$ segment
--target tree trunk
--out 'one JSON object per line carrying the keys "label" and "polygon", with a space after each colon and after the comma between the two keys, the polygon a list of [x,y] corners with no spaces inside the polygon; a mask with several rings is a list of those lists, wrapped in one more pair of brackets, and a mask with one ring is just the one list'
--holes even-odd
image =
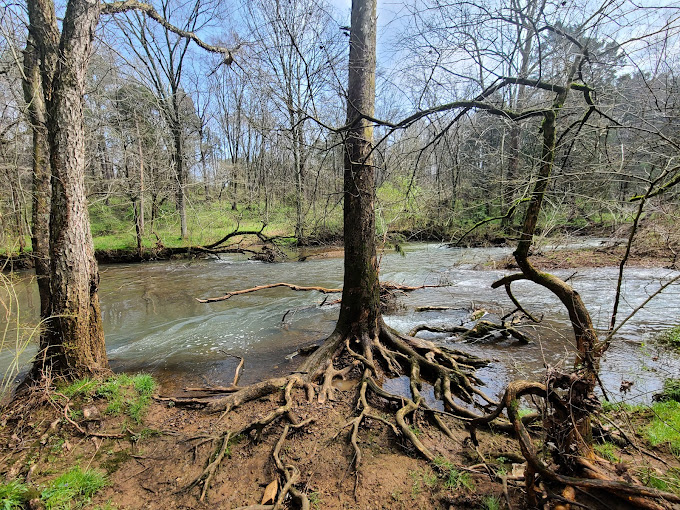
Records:
{"label": "tree trunk", "polygon": [[52,174],[52,199],[50,220],[51,318],[48,324],[44,349],[39,354],[34,367],[34,377],[47,370],[68,377],[79,377],[100,373],[108,369],[98,294],[99,277],[91,235],[84,180],[86,167],[83,104],[85,77],[93,36],[99,17],[99,4],[86,0],[70,0],[67,6],[59,45],[55,45],[55,36],[58,32],[53,4],[48,0],[29,1],[30,34],[39,39],[43,75],[47,109],[47,126]]}
{"label": "tree trunk", "polygon": [[186,210],[186,199],[185,190],[187,182],[186,167],[184,163],[182,131],[178,121],[173,128],[174,153],[173,155],[175,166],[177,182],[177,192],[176,196],[177,204],[177,208],[180,216],[181,236],[185,240],[188,236]]}
{"label": "tree trunk", "polygon": [[380,294],[375,237],[375,176],[371,158],[373,135],[372,124],[361,115],[373,116],[375,95],[376,35],[376,0],[353,0],[352,7],[349,66],[349,80],[347,104],[347,120],[350,127],[346,134],[344,149],[344,282],[339,319],[333,334],[303,365],[302,370],[313,374],[331,357],[345,338],[352,337],[363,343],[373,340],[379,334],[381,322],[380,309]]}
{"label": "tree trunk", "polygon": [[141,245],[141,238],[144,234],[145,221],[144,212],[144,167],[144,157],[142,145],[142,141],[137,118],[135,118],[135,123],[137,135],[139,158],[139,191],[138,189],[139,197],[139,206],[138,221],[136,221],[136,227],[138,231],[138,245]]}
{"label": "tree trunk", "polygon": [[[38,50],[32,37],[29,37],[24,54],[24,69],[23,90],[33,137],[32,188],[32,250],[40,300],[40,320],[48,319],[50,312],[50,268],[49,245],[49,223],[51,194],[48,139],[46,124],[46,110],[41,82]],[[44,347],[44,335],[41,335],[40,346],[42,351]]]}
{"label": "tree trunk", "polygon": [[552,172],[556,146],[556,119],[559,111],[564,103],[568,89],[568,84],[563,94],[559,94],[552,109],[545,113],[541,129],[543,133],[543,145],[539,172],[526,213],[520,239],[514,256],[523,274],[504,278],[493,285],[498,286],[501,282],[508,286],[512,279],[527,279],[550,290],[560,300],[567,310],[575,337],[577,349],[577,357],[575,361],[574,373],[566,377],[555,377],[551,383],[554,388],[559,388],[569,391],[569,414],[559,410],[548,429],[548,438],[557,446],[555,456],[562,468],[568,471],[574,470],[574,453],[588,456],[592,452],[591,413],[596,407],[597,400],[593,394],[597,382],[600,355],[597,351],[597,334],[593,326],[591,318],[578,292],[558,277],[538,270],[529,261],[529,252],[539,217],[543,200],[549,185]]}
{"label": "tree trunk", "polygon": [[373,116],[375,99],[376,39],[376,0],[353,0],[351,22],[348,95],[347,102],[347,124],[351,126],[346,136],[344,148],[344,239],[345,243],[344,282],[341,308],[337,328],[360,338],[364,334],[374,337],[379,329],[380,307],[379,284],[375,238],[375,172],[372,164],[373,130],[371,122],[360,116]]}

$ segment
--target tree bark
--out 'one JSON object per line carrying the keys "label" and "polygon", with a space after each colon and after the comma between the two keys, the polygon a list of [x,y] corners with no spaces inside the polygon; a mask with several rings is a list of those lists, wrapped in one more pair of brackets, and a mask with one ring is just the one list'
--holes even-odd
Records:
{"label": "tree bark", "polygon": [[375,239],[375,176],[372,164],[373,130],[371,123],[362,116],[373,116],[375,99],[376,41],[376,20],[377,0],[353,0],[352,6],[349,64],[349,79],[347,103],[347,124],[351,126],[345,134],[344,155],[344,281],[339,318],[334,333],[306,361],[299,369],[313,377],[329,360],[345,339],[349,337],[359,340],[367,348],[367,343],[377,338],[381,330],[380,291]]}
{"label": "tree bark", "polygon": [[51,298],[50,315],[43,348],[36,360],[33,372],[34,377],[47,370],[69,377],[79,377],[101,373],[108,370],[98,295],[99,277],[91,234],[84,182],[86,162],[83,117],[83,102],[86,70],[93,36],[99,17],[99,3],[88,0],[70,0],[67,6],[60,39],[53,2],[49,0],[33,0],[28,2],[29,7],[30,33],[36,39],[41,55],[41,65],[47,110],[47,131],[50,150],[50,164],[53,176],[49,242],[51,278],[50,285]]}
{"label": "tree bark", "polygon": [[[33,39],[30,35],[24,53],[24,70],[23,89],[29,121],[31,125],[33,139],[32,184],[32,250],[40,300],[40,314],[41,320],[48,319],[50,312],[50,267],[49,244],[49,223],[51,192],[49,158],[49,151],[46,122],[46,110],[41,83],[38,49]],[[41,334],[41,351],[43,348],[44,336]]]}
{"label": "tree bark", "polygon": [[376,0],[353,0],[352,7],[349,64],[349,76],[347,106],[347,124],[352,126],[347,133],[344,146],[344,239],[345,243],[344,282],[341,308],[337,328],[360,338],[365,334],[374,337],[379,329],[380,305],[380,293],[375,240],[375,174],[372,162],[373,140],[373,126],[362,115],[373,117],[374,113],[375,92],[376,44]]}

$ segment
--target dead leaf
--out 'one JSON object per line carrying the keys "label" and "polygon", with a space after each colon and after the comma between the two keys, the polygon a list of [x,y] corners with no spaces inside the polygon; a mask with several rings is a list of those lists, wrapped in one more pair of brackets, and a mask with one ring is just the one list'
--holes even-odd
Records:
{"label": "dead leaf", "polygon": [[278,482],[275,478],[265,489],[263,498],[261,503],[262,505],[267,504],[274,503],[276,496],[278,492]]}
{"label": "dead leaf", "polygon": [[513,463],[512,466],[512,470],[511,475],[514,477],[523,477],[524,475],[524,471],[526,467],[526,463],[518,464],[520,463]]}

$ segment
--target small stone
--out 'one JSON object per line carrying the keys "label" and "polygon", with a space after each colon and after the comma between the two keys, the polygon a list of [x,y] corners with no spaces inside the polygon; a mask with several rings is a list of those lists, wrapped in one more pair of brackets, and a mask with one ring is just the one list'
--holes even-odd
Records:
{"label": "small stone", "polygon": [[44,508],[43,504],[39,498],[33,498],[35,499],[31,499],[28,503],[28,508],[31,510],[43,510]]}
{"label": "small stone", "polygon": [[101,416],[99,411],[96,406],[91,406],[83,408],[83,416],[86,421],[97,421],[101,420]]}

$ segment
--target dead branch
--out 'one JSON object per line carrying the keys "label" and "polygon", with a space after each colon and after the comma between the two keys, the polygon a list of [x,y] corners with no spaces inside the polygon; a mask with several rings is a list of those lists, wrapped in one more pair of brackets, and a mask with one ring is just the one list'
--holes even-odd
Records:
{"label": "dead branch", "polygon": [[202,299],[197,297],[197,301],[201,303],[206,303],[224,301],[234,296],[245,294],[278,287],[286,287],[295,291],[317,291],[325,294],[332,293],[338,293],[342,292],[342,289],[336,289],[313,286],[300,286],[282,282],[280,283],[268,284],[240,290],[229,292],[222,296]]}
{"label": "dead branch", "polygon": [[494,332],[498,332],[504,335],[510,335],[522,343],[530,343],[531,339],[528,335],[509,325],[497,324],[483,320],[479,320],[474,327],[470,328],[452,325],[448,326],[430,326],[425,324],[416,326],[409,332],[409,336],[415,336],[421,331],[428,331],[438,333],[461,333],[458,339],[464,341],[474,339],[482,338]]}
{"label": "dead branch", "polygon": [[[234,296],[245,294],[278,287],[286,287],[295,291],[316,291],[324,294],[337,293],[343,292],[341,288],[328,288],[316,286],[301,286],[293,284],[280,282],[280,283],[268,284],[240,290],[229,292],[222,296],[202,299],[196,298],[199,303],[206,303],[224,301]],[[381,284],[381,291],[397,291],[408,292],[425,288],[441,287],[438,285],[432,285],[410,286],[402,285],[390,282],[385,282]]]}

